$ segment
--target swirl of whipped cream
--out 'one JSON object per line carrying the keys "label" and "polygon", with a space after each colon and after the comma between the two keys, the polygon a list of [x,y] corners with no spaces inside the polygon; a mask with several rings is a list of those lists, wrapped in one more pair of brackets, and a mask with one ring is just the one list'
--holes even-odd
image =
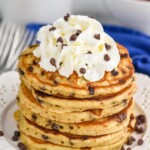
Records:
{"label": "swirl of whipped cream", "polygon": [[38,33],[37,39],[41,44],[34,50],[33,55],[41,59],[39,63],[41,67],[47,71],[53,72],[58,71],[60,75],[64,76],[68,78],[75,70],[79,77],[83,77],[89,81],[94,82],[99,80],[104,77],[105,71],[111,71],[118,66],[120,60],[120,56],[115,42],[110,36],[105,33],[101,24],[96,20],[87,16],[73,15],[68,15],[63,18],[58,19],[53,25],[49,25],[41,27]]}

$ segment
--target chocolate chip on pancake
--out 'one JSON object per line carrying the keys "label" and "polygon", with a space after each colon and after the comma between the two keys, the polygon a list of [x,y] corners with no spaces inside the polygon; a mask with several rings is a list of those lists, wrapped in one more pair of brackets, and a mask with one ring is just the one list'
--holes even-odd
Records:
{"label": "chocolate chip on pancake", "polygon": [[104,55],[104,60],[106,61],[110,61],[110,56],[107,54]]}
{"label": "chocolate chip on pancake", "polygon": [[119,74],[114,68],[111,72],[111,73],[113,76],[117,76]]}
{"label": "chocolate chip on pancake", "polygon": [[119,79],[119,83],[124,84],[126,81],[123,79]]}
{"label": "chocolate chip on pancake", "polygon": [[52,124],[52,129],[55,130],[59,130],[59,125],[58,125],[55,123]]}
{"label": "chocolate chip on pancake", "polygon": [[47,136],[43,134],[42,133],[42,137],[44,140],[48,140],[49,139],[48,136]]}
{"label": "chocolate chip on pancake", "polygon": [[33,72],[33,67],[31,66],[29,66],[28,69],[29,72]]}
{"label": "chocolate chip on pancake", "polygon": [[127,104],[127,99],[123,99],[122,102],[122,103]]}
{"label": "chocolate chip on pancake", "polygon": [[54,26],[50,28],[49,31],[53,31],[56,30],[56,26],[55,28]]}
{"label": "chocolate chip on pancake", "polygon": [[95,34],[94,37],[95,39],[100,40],[100,34]]}
{"label": "chocolate chip on pancake", "polygon": [[88,86],[89,93],[90,95],[94,95],[95,93],[94,88],[92,86]]}
{"label": "chocolate chip on pancake", "polygon": [[63,43],[63,38],[61,37],[60,36],[57,40],[57,44],[58,42]]}
{"label": "chocolate chip on pancake", "polygon": [[52,121],[50,120],[48,120],[46,126],[51,126],[52,125]]}
{"label": "chocolate chip on pancake", "polygon": [[86,73],[86,69],[84,68],[80,68],[80,72],[81,74],[85,74]]}
{"label": "chocolate chip on pancake", "polygon": [[70,129],[73,130],[73,126],[69,126]]}
{"label": "chocolate chip on pancake", "polygon": [[67,21],[68,21],[68,20],[70,16],[71,15],[67,13],[67,14],[68,15],[64,16],[64,20]]}
{"label": "chocolate chip on pancake", "polygon": [[110,50],[111,49],[111,45],[110,45],[107,43],[105,43],[105,46],[106,50]]}
{"label": "chocolate chip on pancake", "polygon": [[21,76],[23,76],[25,74],[23,70],[20,68],[18,68],[18,71]]}
{"label": "chocolate chip on pancake", "polygon": [[35,121],[36,121],[37,117],[37,115],[36,114],[32,114],[32,120]]}
{"label": "chocolate chip on pancake", "polygon": [[45,75],[45,71],[41,71],[41,75],[44,76]]}
{"label": "chocolate chip on pancake", "polygon": [[123,58],[128,58],[129,55],[126,53],[120,55],[122,59]]}
{"label": "chocolate chip on pancake", "polygon": [[36,99],[39,104],[43,103],[43,102],[38,96]]}

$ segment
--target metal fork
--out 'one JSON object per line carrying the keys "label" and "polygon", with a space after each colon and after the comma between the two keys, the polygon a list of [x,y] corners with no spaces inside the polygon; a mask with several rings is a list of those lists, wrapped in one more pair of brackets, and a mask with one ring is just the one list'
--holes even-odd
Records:
{"label": "metal fork", "polygon": [[0,26],[0,73],[10,70],[14,70],[16,66],[18,56],[20,55],[21,51],[30,45],[31,45],[36,43],[36,35],[35,31],[31,30],[27,30],[24,26],[18,25],[14,23],[12,23],[2,22]]}

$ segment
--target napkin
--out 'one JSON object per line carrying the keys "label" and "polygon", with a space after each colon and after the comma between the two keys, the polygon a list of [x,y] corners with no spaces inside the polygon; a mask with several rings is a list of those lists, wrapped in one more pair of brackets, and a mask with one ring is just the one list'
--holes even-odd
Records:
{"label": "napkin", "polygon": [[[103,25],[105,32],[107,33],[114,38],[115,41],[125,46],[129,51],[131,58],[132,58],[136,73],[137,72],[146,74],[150,76],[150,36],[149,36],[137,31],[122,27],[109,25]],[[43,24],[29,24],[25,27],[28,29],[34,30],[37,32],[42,25]]]}

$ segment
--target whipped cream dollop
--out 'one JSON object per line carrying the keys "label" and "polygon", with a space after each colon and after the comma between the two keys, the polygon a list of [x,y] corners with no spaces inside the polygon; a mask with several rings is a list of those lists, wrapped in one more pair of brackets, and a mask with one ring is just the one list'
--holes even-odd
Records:
{"label": "whipped cream dollop", "polygon": [[59,19],[51,25],[41,27],[37,35],[37,39],[40,43],[38,47],[33,51],[34,55],[40,59],[39,66],[48,71],[53,72],[58,71],[60,75],[64,76],[68,78],[75,70],[79,77],[83,77],[89,81],[94,82],[99,80],[104,77],[105,71],[111,71],[118,66],[120,60],[120,56],[115,42],[109,35],[105,33],[101,24],[101,23],[94,19],[87,16],[71,15],[67,14],[64,18]]}

